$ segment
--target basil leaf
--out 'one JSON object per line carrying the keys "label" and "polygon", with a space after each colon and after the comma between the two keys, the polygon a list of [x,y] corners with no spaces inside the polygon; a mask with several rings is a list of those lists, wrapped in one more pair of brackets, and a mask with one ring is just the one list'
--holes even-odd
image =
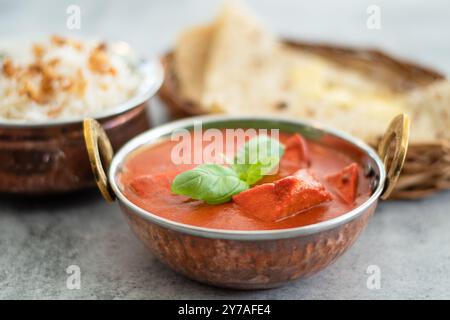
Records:
{"label": "basil leaf", "polygon": [[188,196],[193,199],[202,200],[209,204],[220,204],[230,201],[232,196],[248,189],[248,185],[240,179],[237,173],[230,168],[214,164],[202,164],[191,170],[186,171],[176,176],[173,182],[172,181],[171,191],[176,194]]}
{"label": "basil leaf", "polygon": [[231,168],[239,175],[240,179],[244,180],[249,185],[253,185],[265,175],[271,174],[274,169],[278,166],[280,159],[284,153],[284,146],[278,141],[267,136],[258,136],[248,141],[235,157]]}

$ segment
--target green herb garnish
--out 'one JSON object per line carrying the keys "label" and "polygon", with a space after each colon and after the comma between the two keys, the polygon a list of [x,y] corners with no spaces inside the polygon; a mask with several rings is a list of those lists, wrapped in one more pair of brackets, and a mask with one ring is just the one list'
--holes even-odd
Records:
{"label": "green herb garnish", "polygon": [[198,200],[202,200],[210,204],[218,204],[230,201],[232,196],[248,189],[248,185],[240,179],[237,173],[233,170],[231,168],[215,164],[202,164],[191,170],[186,171],[176,176],[172,184],[171,191],[176,194],[185,195]]}
{"label": "green herb garnish", "polygon": [[171,191],[176,194],[188,196],[193,199],[202,200],[209,204],[220,204],[230,201],[232,196],[246,190],[266,175],[271,174],[273,170],[278,164],[284,152],[284,146],[277,141],[266,136],[258,136],[248,141],[235,157],[230,167],[223,166],[216,164],[202,164],[191,170],[186,171],[176,176],[171,187]]}
{"label": "green herb garnish", "polygon": [[245,181],[248,185],[252,185],[259,181],[263,176],[271,174],[278,164],[284,152],[284,146],[277,141],[266,136],[259,136],[248,141],[235,157],[233,162],[232,167],[239,175],[240,178]]}

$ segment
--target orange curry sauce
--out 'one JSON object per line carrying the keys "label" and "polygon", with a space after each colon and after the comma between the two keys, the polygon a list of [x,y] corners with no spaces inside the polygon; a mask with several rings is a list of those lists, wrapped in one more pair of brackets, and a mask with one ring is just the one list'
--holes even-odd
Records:
{"label": "orange curry sauce", "polygon": [[[235,230],[265,230],[290,228],[308,225],[331,219],[341,215],[360,205],[370,197],[370,181],[363,173],[361,168],[358,169],[358,181],[355,201],[351,204],[343,200],[325,178],[338,172],[355,161],[337,150],[308,141],[306,143],[309,156],[309,165],[308,169],[332,196],[332,200],[293,215],[279,221],[271,222],[261,220],[244,213],[234,201],[218,205],[210,205],[198,200],[193,200],[183,196],[175,195],[170,192],[170,185],[173,179],[177,174],[195,167],[196,165],[174,164],[171,160],[171,153],[173,148],[178,142],[167,139],[155,145],[144,147],[129,155],[118,178],[124,194],[130,201],[147,211],[164,218],[181,223],[195,226],[218,229]],[[257,184],[274,181],[289,174],[283,174],[281,169],[277,175],[266,177]],[[284,143],[293,135],[280,133],[280,142]],[[280,167],[288,160],[283,157],[280,163]],[[202,148],[193,148],[195,152],[202,152]],[[258,201],[264,202],[265,198]]]}

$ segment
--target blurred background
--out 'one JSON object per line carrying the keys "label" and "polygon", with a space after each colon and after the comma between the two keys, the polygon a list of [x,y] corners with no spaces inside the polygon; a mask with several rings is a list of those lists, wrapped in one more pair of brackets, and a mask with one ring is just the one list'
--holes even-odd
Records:
{"label": "blurred background", "polygon": [[[347,0],[336,1],[324,0],[305,1],[297,0],[247,0],[248,4],[262,17],[272,31],[283,36],[294,38],[382,48],[395,55],[407,58],[450,74],[450,44],[448,40],[450,36],[450,2],[443,0]],[[130,42],[134,47],[149,55],[154,55],[170,48],[179,32],[186,26],[211,19],[217,10],[221,0],[79,0],[0,0],[0,38],[20,35],[27,36],[38,33],[46,34],[53,33],[93,36]],[[68,30],[66,23],[68,15],[65,10],[71,5],[78,5],[81,10],[81,30]],[[370,29],[366,26],[369,15],[366,10],[372,5],[379,6],[381,15],[380,29]]]}

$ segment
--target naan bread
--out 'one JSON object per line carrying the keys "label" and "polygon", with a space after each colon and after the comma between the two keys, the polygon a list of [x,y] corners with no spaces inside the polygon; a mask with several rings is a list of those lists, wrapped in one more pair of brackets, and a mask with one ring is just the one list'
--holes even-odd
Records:
{"label": "naan bread", "polygon": [[263,24],[243,6],[235,1],[230,1],[225,4],[216,20],[209,25],[189,29],[179,39],[175,52],[175,71],[180,83],[182,95],[199,105],[208,113],[218,112],[239,115],[251,115],[276,114],[298,119],[314,120],[326,125],[346,131],[370,143],[376,143],[394,117],[400,113],[408,113],[412,119],[411,142],[425,142],[443,138],[450,138],[448,113],[450,108],[450,83],[446,81],[410,92],[402,94],[356,70],[343,67],[331,61],[316,55],[287,47],[264,28]]}
{"label": "naan bread", "polygon": [[416,89],[407,94],[404,98],[404,103],[407,107],[407,113],[412,117],[413,121],[411,125],[411,141],[425,143],[433,142],[437,140],[446,139],[450,139],[450,83],[447,79],[432,84],[422,89]]}
{"label": "naan bread", "polygon": [[279,45],[275,38],[267,31],[259,20],[250,14],[246,8],[235,2],[227,2],[216,21],[217,27],[211,45],[204,77],[204,90],[200,102],[203,107],[211,112],[242,113],[253,113],[259,109],[265,109],[279,102],[280,98],[283,94],[282,86],[283,84],[284,70],[278,63]]}
{"label": "naan bread", "polygon": [[189,100],[199,102],[203,94],[203,84],[206,64],[205,63],[208,59],[210,45],[215,28],[215,24],[210,25],[205,25],[192,27],[183,32],[179,37],[176,44],[176,48],[174,58],[174,65],[179,84],[180,91],[183,96]]}

